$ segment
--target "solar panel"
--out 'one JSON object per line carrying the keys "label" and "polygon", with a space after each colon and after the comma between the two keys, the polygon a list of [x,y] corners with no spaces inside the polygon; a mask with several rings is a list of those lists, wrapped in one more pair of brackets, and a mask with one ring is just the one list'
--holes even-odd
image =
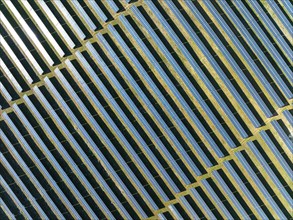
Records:
{"label": "solar panel", "polygon": [[[269,69],[267,69],[271,74],[271,76],[276,82],[280,87],[281,89],[289,99],[292,95],[290,89],[286,88],[286,86],[273,66],[268,60],[263,52],[256,42],[256,41],[253,40],[253,37],[248,37],[251,36],[246,29],[241,23],[240,21],[231,9],[228,9],[227,5],[224,3],[220,2],[223,7],[228,10],[231,14],[231,16],[230,16],[233,22],[237,23],[241,28],[242,29],[240,29],[243,34],[247,36],[247,42],[248,42],[250,46],[257,55],[258,56],[260,61],[264,63],[264,65]],[[261,34],[260,37],[263,36],[263,33],[258,33]],[[256,21],[253,21],[252,26],[253,24]],[[266,39],[262,39],[263,42]],[[242,7],[241,7],[242,9],[244,8]]]}
{"label": "solar panel", "polygon": [[287,173],[289,176],[292,171],[288,164],[283,157],[271,139],[266,132],[267,131],[261,131],[260,134],[262,138],[273,153],[276,158],[279,162],[283,168]]}
{"label": "solar panel", "polygon": [[275,202],[262,183],[252,169],[248,163],[243,156],[241,152],[237,152],[235,155],[239,160],[242,165],[246,168],[246,170],[250,175],[256,185],[260,190],[263,194],[266,200],[277,214],[279,218],[286,218],[282,212],[281,213],[280,209]]}
{"label": "solar panel", "polygon": [[225,163],[224,161],[224,165],[229,172],[233,177],[239,187],[241,188],[242,192],[244,192],[245,197],[247,197],[250,202],[253,206],[258,214],[261,218],[267,218],[267,216],[255,199],[254,197],[248,189],[240,178],[238,174],[235,171],[231,165],[227,160]]}
{"label": "solar panel", "polygon": [[257,158],[260,163],[272,180],[277,187],[280,191],[286,200],[289,201],[291,200],[289,195],[288,193],[283,186],[278,178],[264,158],[257,148],[253,142],[248,142],[247,144],[250,148],[253,153]]}
{"label": "solar panel", "polygon": [[87,37],[85,35],[79,26],[74,19],[70,14],[61,1],[53,1],[59,10],[63,15],[64,17],[68,22],[73,29],[81,40],[83,40]]}
{"label": "solar panel", "polygon": [[225,182],[221,176],[220,175],[218,171],[213,171],[212,174],[215,178],[219,184],[223,189],[226,195],[230,198],[233,203],[233,204],[237,209],[239,211],[243,218],[249,218],[248,214],[237,199],[234,194],[229,187]]}
{"label": "solar panel", "polygon": [[290,63],[291,47],[289,23],[291,2],[287,1],[136,1],[56,1],[7,1],[1,3],[0,109],[0,143],[1,149],[0,176],[1,200],[0,215],[5,219],[183,219],[291,219],[291,214],[292,174],[291,147],[292,113],[291,68]]}
{"label": "solar panel", "polygon": [[[262,8],[260,3],[253,1],[248,2],[251,4],[252,8],[253,9],[257,12],[261,19],[264,24],[266,24],[267,28],[271,31],[270,32],[274,37],[278,43],[278,46],[282,48],[282,50],[286,52],[286,56],[290,57],[288,58],[292,57],[292,49],[290,49],[290,47],[281,35],[282,33],[279,32],[270,19],[266,13]],[[282,5],[286,6],[284,5],[290,4],[286,1],[282,1],[285,3]]]}
{"label": "solar panel", "polygon": [[[260,37],[263,43],[268,50],[273,56],[279,66],[279,68],[281,68],[283,73],[292,81],[292,72],[288,66],[280,55],[275,48],[271,44],[265,33],[263,32],[261,28],[254,20],[248,11],[241,2],[236,2],[237,7],[242,13],[250,22],[250,23],[254,30]],[[278,73],[274,72],[276,73],[273,73],[273,77],[275,80],[277,82],[284,92],[289,98],[292,97],[292,94],[287,94],[286,91],[291,91],[287,89],[285,89],[285,85],[283,85],[281,78],[280,78]],[[272,73],[274,68],[270,68],[271,65],[268,62],[267,65]],[[261,54],[260,57],[262,57]]]}
{"label": "solar panel", "polygon": [[96,26],[88,15],[82,7],[78,1],[72,1],[72,3],[80,14],[81,14],[82,18],[86,21],[86,23],[90,28],[93,31],[95,31],[97,27]]}
{"label": "solar panel", "polygon": [[105,22],[109,19],[108,18],[101,9],[98,4],[94,1],[88,1],[88,2],[93,8],[97,15]]}

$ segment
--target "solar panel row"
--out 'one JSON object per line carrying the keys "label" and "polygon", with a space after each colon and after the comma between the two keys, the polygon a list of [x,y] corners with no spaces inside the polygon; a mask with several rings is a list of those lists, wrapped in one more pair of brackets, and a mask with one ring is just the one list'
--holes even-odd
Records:
{"label": "solar panel row", "polygon": [[1,24],[0,127],[1,219],[148,219],[286,219],[291,217],[292,183],[292,67],[291,63],[292,43],[289,38],[290,12],[292,5],[290,1],[133,1],[15,1],[3,0],[1,4]]}

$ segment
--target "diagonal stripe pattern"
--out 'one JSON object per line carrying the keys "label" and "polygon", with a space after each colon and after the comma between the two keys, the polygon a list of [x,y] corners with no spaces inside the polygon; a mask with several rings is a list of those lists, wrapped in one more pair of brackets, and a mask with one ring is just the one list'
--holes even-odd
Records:
{"label": "diagonal stripe pattern", "polygon": [[292,79],[292,2],[288,0],[218,0],[155,1],[147,0],[68,1],[52,0],[25,1],[1,0],[0,71],[0,188],[0,219],[236,219],[292,219],[292,155],[293,115],[292,100],[293,96]]}

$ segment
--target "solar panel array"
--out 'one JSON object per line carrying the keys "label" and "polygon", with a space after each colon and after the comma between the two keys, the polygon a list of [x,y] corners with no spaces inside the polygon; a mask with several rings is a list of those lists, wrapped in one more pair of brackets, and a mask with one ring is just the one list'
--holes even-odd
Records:
{"label": "solar panel array", "polygon": [[292,217],[292,126],[293,122],[292,93],[292,2],[288,0],[250,1],[130,1],[126,0],[88,1],[60,1],[56,0],[20,1],[1,0],[1,52],[0,98],[1,200],[0,219],[204,219],[288,219]]}

